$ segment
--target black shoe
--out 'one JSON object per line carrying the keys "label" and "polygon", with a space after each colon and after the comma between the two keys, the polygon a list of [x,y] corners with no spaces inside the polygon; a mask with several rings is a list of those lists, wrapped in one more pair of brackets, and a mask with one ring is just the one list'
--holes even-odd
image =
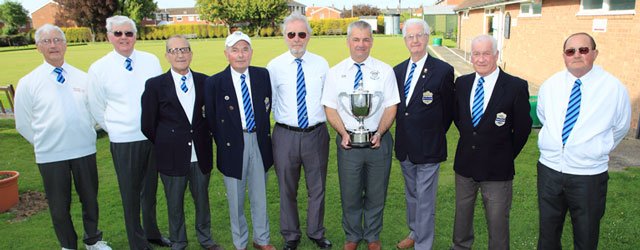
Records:
{"label": "black shoe", "polygon": [[285,247],[284,245],[283,250],[296,250],[300,242],[299,240],[295,240],[293,241],[286,241],[285,243]]}
{"label": "black shoe", "polygon": [[159,239],[148,239],[148,242],[151,244],[162,247],[171,247],[172,244],[170,240],[166,238],[161,236]]}
{"label": "black shoe", "polygon": [[319,239],[314,239],[310,237],[309,238],[310,240],[321,249],[327,249],[332,247],[332,243],[327,239],[324,237],[323,237]]}

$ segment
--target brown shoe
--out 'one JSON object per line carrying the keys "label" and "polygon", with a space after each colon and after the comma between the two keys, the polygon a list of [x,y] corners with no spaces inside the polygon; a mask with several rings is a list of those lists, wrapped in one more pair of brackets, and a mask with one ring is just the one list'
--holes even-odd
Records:
{"label": "brown shoe", "polygon": [[223,250],[225,249],[221,246],[217,244],[214,244],[214,245],[207,248],[207,250]]}
{"label": "brown shoe", "polygon": [[396,246],[399,249],[409,249],[414,247],[415,242],[412,238],[408,237],[406,237],[406,238],[399,242]]}
{"label": "brown shoe", "polygon": [[354,242],[347,241],[344,245],[343,250],[356,250],[358,246],[358,243]]}
{"label": "brown shoe", "polygon": [[381,242],[378,240],[371,242],[368,243],[368,250],[381,250]]}
{"label": "brown shoe", "polygon": [[276,250],[276,248],[272,245],[269,244],[265,245],[260,245],[255,242],[253,242],[253,247],[260,250]]}

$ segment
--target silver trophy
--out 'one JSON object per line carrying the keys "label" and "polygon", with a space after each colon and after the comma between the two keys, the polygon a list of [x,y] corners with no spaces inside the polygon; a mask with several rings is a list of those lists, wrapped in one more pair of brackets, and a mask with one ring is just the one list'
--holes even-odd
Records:
{"label": "silver trophy", "polygon": [[[351,143],[351,147],[363,148],[371,146],[370,137],[371,139],[371,133],[364,125],[364,120],[377,112],[382,104],[382,92],[377,92],[371,93],[361,87],[350,94],[343,92],[339,94],[339,102],[345,110],[359,122],[359,127],[353,131],[349,131]],[[371,113],[372,99],[377,98],[377,106]],[[343,100],[348,98],[350,101],[350,108],[345,105]]]}

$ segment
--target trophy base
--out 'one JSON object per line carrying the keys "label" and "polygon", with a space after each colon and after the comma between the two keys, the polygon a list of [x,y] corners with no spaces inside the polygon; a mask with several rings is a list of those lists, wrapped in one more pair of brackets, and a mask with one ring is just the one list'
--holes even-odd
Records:
{"label": "trophy base", "polygon": [[370,136],[371,134],[367,131],[357,131],[353,132],[349,132],[350,134],[350,139],[351,141],[350,146],[356,148],[366,148],[371,147]]}

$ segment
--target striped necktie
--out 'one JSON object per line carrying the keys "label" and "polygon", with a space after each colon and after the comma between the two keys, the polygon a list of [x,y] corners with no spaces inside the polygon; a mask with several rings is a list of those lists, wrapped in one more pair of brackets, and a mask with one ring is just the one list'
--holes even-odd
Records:
{"label": "striped necktie", "polygon": [[188,86],[187,88],[186,81],[187,77],[186,76],[182,76],[181,79],[181,85],[180,87],[181,89],[185,94],[188,90]]}
{"label": "striped necktie", "polygon": [[52,71],[57,74],[56,79],[57,82],[61,84],[63,84],[65,81],[65,79],[62,73],[63,71],[63,69],[59,67],[57,67]]}
{"label": "striped necktie", "polygon": [[130,58],[126,58],[124,65],[125,65],[125,69],[129,70],[127,71],[131,71],[133,70],[132,63],[132,59]]}
{"label": "striped necktie", "polygon": [[580,87],[582,83],[580,79],[577,79],[574,83],[571,93],[566,114],[566,115],[562,132],[562,140],[564,146],[576,122],[579,115],[581,103],[581,92]]}
{"label": "striped necktie", "polygon": [[304,73],[301,65],[302,59],[296,58],[295,60],[297,64],[297,87],[296,85],[297,93],[297,108],[298,124],[300,128],[307,128],[309,124],[306,103],[306,90]]}
{"label": "striped necktie", "polygon": [[361,86],[362,80],[362,73],[361,66],[365,64],[355,63],[353,64],[358,68],[357,71],[354,82],[354,90],[355,90],[359,88],[363,86]]}
{"label": "striped necktie", "polygon": [[412,63],[411,65],[411,69],[408,77],[404,85],[404,95],[406,99],[409,99],[409,96],[408,96],[411,85],[412,80],[415,68],[417,67],[416,63]]}
{"label": "striped necktie", "polygon": [[472,123],[475,128],[478,124],[482,117],[484,110],[484,91],[483,86],[484,82],[485,82],[483,77],[480,77],[475,91],[474,100],[472,108]]}
{"label": "striped necktie", "polygon": [[255,123],[253,110],[252,106],[251,97],[249,93],[249,90],[246,83],[246,75],[242,74],[240,78],[241,78],[241,86],[242,98],[245,115],[246,128],[248,132],[253,132],[255,128]]}

